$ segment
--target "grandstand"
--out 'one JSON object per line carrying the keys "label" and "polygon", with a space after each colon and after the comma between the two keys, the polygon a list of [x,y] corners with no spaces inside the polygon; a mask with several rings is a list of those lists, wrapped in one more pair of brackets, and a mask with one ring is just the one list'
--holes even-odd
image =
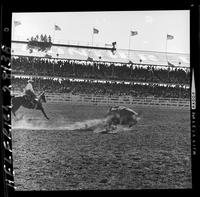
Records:
{"label": "grandstand", "polygon": [[[92,103],[105,97],[114,98],[116,104],[133,104],[134,98],[140,99],[136,104],[144,103],[148,104],[144,98],[155,98],[155,102],[148,103],[156,103],[168,106],[172,98],[177,100],[173,106],[179,106],[180,101],[182,106],[189,107],[190,85],[190,78],[189,55],[185,54],[167,54],[159,52],[147,51],[131,51],[128,60],[127,55],[129,50],[117,49],[115,54],[108,50],[81,48],[77,47],[52,46],[48,53],[34,50],[30,53],[25,43],[20,43],[12,42],[12,90],[16,93],[22,93],[27,82],[27,78],[35,78],[34,87],[38,93],[45,88],[48,93],[49,100],[53,101],[57,100],[62,101],[68,101],[72,102],[77,96],[84,98],[89,97]],[[125,97],[129,98],[129,102],[123,102]],[[103,103],[110,104],[111,100]],[[78,99],[82,102],[86,99]],[[58,95],[56,98],[54,93]],[[166,98],[166,102],[162,103]],[[87,60],[89,56],[91,59]],[[60,96],[61,94],[66,96]]]}

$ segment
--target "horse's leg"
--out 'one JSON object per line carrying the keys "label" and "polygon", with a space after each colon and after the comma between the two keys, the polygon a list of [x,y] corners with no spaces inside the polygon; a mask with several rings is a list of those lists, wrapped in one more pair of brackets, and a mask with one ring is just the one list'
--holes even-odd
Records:
{"label": "horse's leg", "polygon": [[17,121],[21,120],[23,116],[19,117],[15,114],[15,111],[12,111],[12,112],[14,116],[13,117],[15,121]]}
{"label": "horse's leg", "polygon": [[15,115],[16,110],[11,109],[11,111],[16,118],[16,113]]}
{"label": "horse's leg", "polygon": [[20,107],[22,105],[16,105],[14,106],[13,106],[11,110],[13,114],[17,121],[19,118],[17,118],[16,113],[16,112]]}
{"label": "horse's leg", "polygon": [[11,111],[14,116],[13,117],[16,122],[17,118],[14,110],[11,110]]}
{"label": "horse's leg", "polygon": [[42,106],[41,109],[40,109],[47,120],[49,120],[49,119],[44,110]]}

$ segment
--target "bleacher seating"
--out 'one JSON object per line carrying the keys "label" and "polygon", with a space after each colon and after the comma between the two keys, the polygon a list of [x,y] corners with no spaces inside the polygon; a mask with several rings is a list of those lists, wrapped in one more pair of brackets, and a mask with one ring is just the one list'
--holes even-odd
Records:
{"label": "bleacher seating", "polygon": [[12,68],[13,74],[17,74],[32,75],[40,76],[63,77],[67,78],[74,77],[72,78],[92,79],[115,80],[123,81],[136,82],[144,82],[163,83],[167,84],[167,83],[179,85],[181,84],[189,85],[190,81],[190,75],[189,68],[160,67],[154,66],[135,64],[118,63],[108,62],[93,62],[73,60],[67,60],[69,59],[61,60],[44,58],[42,59],[40,58],[16,56],[12,58]]}

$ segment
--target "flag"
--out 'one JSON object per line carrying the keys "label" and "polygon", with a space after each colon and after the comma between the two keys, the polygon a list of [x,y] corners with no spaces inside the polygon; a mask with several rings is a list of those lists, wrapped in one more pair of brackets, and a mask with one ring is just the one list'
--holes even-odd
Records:
{"label": "flag", "polygon": [[174,39],[174,36],[167,34],[167,39],[169,40]]}
{"label": "flag", "polygon": [[99,30],[95,28],[93,28],[93,32],[94,34],[98,34],[99,32]]}
{"label": "flag", "polygon": [[14,21],[14,25],[15,27],[22,24],[21,23],[20,21],[19,21]]}
{"label": "flag", "polygon": [[138,34],[138,32],[136,31],[131,31],[131,36],[134,36]]}
{"label": "flag", "polygon": [[176,66],[168,61],[168,66],[174,67]]}
{"label": "flag", "polygon": [[57,25],[55,25],[55,30],[61,31],[60,30],[62,29]]}
{"label": "flag", "polygon": [[93,58],[92,58],[88,56],[87,61],[93,61]]}

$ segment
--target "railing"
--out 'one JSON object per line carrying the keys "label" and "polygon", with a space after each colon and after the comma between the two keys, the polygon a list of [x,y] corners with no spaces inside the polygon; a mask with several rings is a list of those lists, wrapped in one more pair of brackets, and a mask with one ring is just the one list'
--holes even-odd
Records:
{"label": "railing", "polygon": [[48,93],[47,95],[46,93],[47,102],[51,103],[52,102],[64,102],[72,104],[79,104],[100,105],[121,105],[130,106],[134,105],[151,106],[167,107],[182,108],[189,108],[190,106],[190,100],[188,99],[174,98],[150,98],[146,97],[142,98],[127,96],[107,96],[87,95],[82,94],[80,95],[76,95],[61,93]]}
{"label": "railing", "polygon": [[[190,101],[189,99],[177,98],[163,98],[143,97],[122,96],[114,96],[94,95],[89,95],[83,94],[75,95],[67,93],[46,93],[46,99],[48,103],[62,103],[75,104],[79,104],[86,105],[84,104],[95,105],[109,105],[111,106],[116,105],[133,106],[131,105],[138,106],[136,105],[145,106],[152,106],[165,107],[180,108],[184,108],[189,109],[190,107]],[[15,95],[22,95],[22,93],[20,92],[13,92],[10,94]]]}

